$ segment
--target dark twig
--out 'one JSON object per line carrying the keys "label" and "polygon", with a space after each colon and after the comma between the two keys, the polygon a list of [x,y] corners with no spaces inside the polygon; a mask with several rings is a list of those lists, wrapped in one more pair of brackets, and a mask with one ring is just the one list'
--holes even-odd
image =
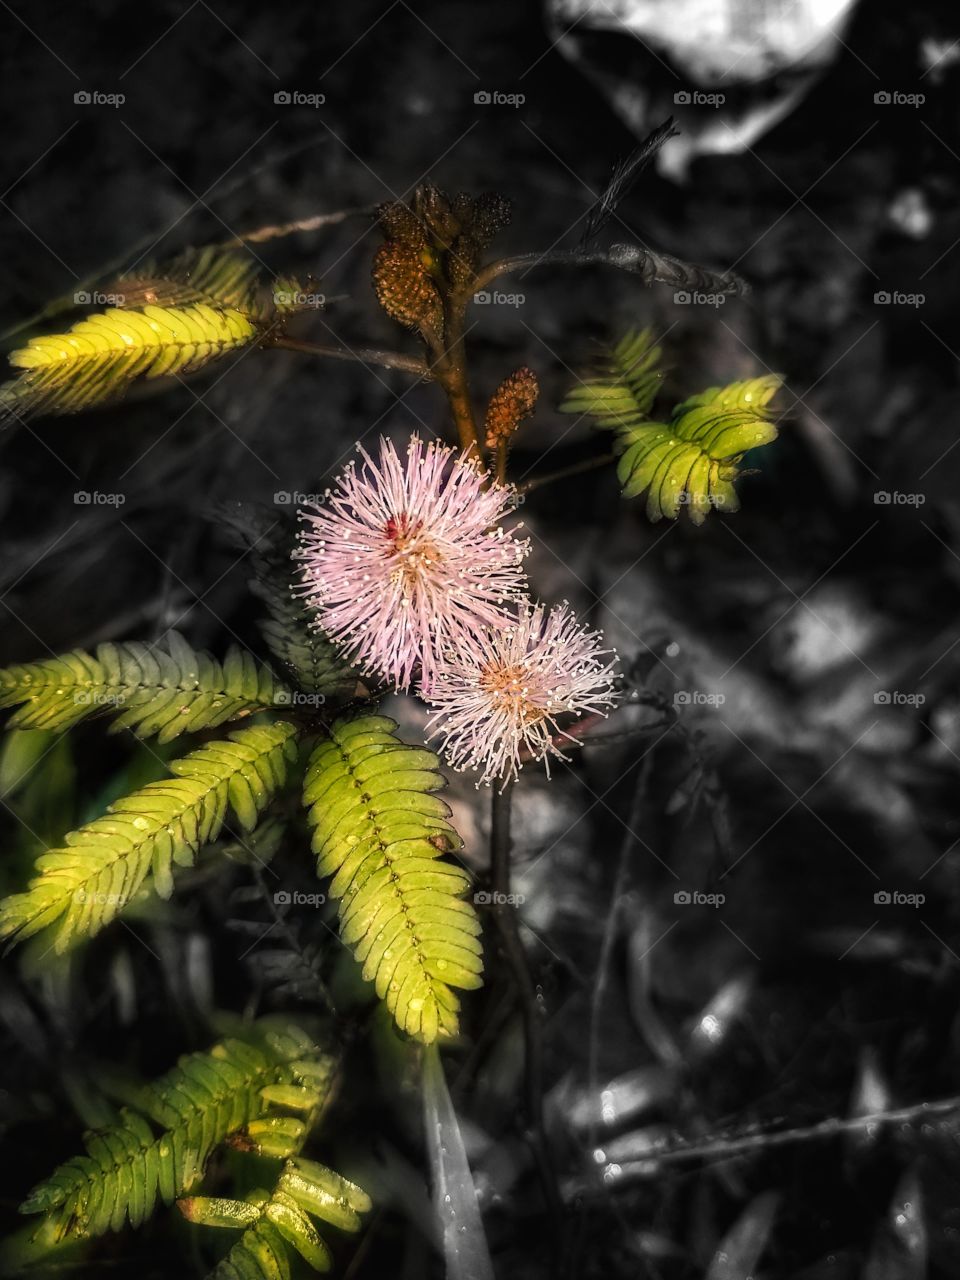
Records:
{"label": "dark twig", "polygon": [[[590,1129],[590,1148],[596,1150],[599,1145],[599,1125],[600,1121],[598,1083],[599,1069],[600,1017],[617,934],[617,928],[629,871],[630,855],[635,843],[634,828],[638,825],[647,789],[653,757],[652,747],[643,757],[635,788],[626,830],[622,840],[601,943],[590,1008],[588,1051],[588,1086],[590,1099],[597,1103],[597,1110],[592,1119]],[[586,1235],[585,1220],[590,1211],[588,1205],[576,1241],[572,1249],[566,1274],[570,1277],[578,1275],[580,1244]]]}
{"label": "dark twig", "polygon": [[[602,939],[591,1003],[588,1051],[588,1079],[591,1098],[597,1094],[600,1019],[610,963],[617,934],[617,926],[629,869],[629,856],[636,842],[634,831],[639,822],[654,754],[653,747],[643,755],[629,816],[622,841]],[[598,1113],[593,1122],[591,1146],[597,1148],[599,1117]]]}
{"label": "dark twig", "polygon": [[646,169],[669,138],[680,135],[671,116],[667,121],[647,136],[625,160],[617,164],[603,193],[591,209],[587,217],[585,230],[580,242],[580,248],[586,248],[595,239],[627,195],[642,172]]}
{"label": "dark twig", "polygon": [[515,908],[510,901],[511,804],[514,782],[510,781],[501,789],[493,788],[491,820],[491,881],[493,893],[492,913],[519,995],[524,1026],[526,1111],[530,1127],[529,1139],[533,1150],[546,1203],[553,1219],[555,1244],[559,1247],[559,1234],[563,1219],[561,1198],[546,1139],[543,1112],[542,1010],[525,949],[520,937]]}
{"label": "dark twig", "polygon": [[[937,1117],[947,1117],[960,1110],[960,1095],[949,1098],[923,1102],[895,1110],[878,1112],[856,1117],[830,1117],[811,1125],[779,1130],[753,1130],[700,1143],[682,1144],[675,1135],[664,1139],[660,1150],[654,1146],[642,1160],[622,1164],[625,1185],[630,1179],[631,1172],[642,1177],[655,1176],[664,1165],[690,1161],[728,1159],[751,1153],[808,1141],[829,1139],[886,1126],[924,1124]],[[609,1185],[605,1183],[603,1195],[609,1194]]]}
{"label": "dark twig", "polygon": [[[591,732],[605,724],[610,717],[602,711],[585,715],[551,737],[553,745],[561,751],[572,750],[587,746],[601,746],[609,742],[622,741],[644,736],[678,723],[678,716],[675,708],[666,708],[659,697],[634,696],[629,705],[651,707],[662,713],[662,718],[652,723],[604,733]],[[520,759],[523,764],[534,758],[526,748],[521,748]]]}
{"label": "dark twig", "polygon": [[634,245],[615,244],[604,250],[554,250],[539,254],[533,253],[521,254],[491,263],[481,270],[473,284],[473,292],[479,292],[500,276],[546,266],[609,266],[640,276],[645,284],[665,283],[681,289],[745,296],[749,291],[748,284],[732,272],[718,272]]}
{"label": "dark twig", "polygon": [[625,729],[599,734],[592,734],[581,737],[574,743],[567,744],[571,748],[603,747],[612,743],[621,743],[629,741],[635,738],[642,738],[674,726],[677,721],[675,716],[668,716],[659,720]]}
{"label": "dark twig", "polygon": [[327,226],[336,225],[350,218],[372,216],[376,211],[376,204],[314,215],[310,217],[284,223],[264,226],[238,235],[220,243],[223,248],[238,248],[250,243],[262,243],[294,234],[311,232]]}

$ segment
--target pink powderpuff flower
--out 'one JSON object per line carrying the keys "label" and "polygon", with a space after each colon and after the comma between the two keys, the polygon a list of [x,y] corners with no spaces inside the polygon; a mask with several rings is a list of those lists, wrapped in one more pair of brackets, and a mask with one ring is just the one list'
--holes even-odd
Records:
{"label": "pink powderpuff flower", "polygon": [[322,505],[300,513],[306,525],[294,555],[302,564],[302,594],[316,613],[316,622],[363,672],[384,678],[398,690],[408,689],[419,664],[422,686],[430,688],[440,650],[474,645],[487,627],[503,626],[507,606],[522,596],[526,583],[521,563],[530,546],[497,523],[515,506],[515,491],[497,484],[484,488],[485,476],[479,464],[452,449],[412,437],[404,464],[391,441],[382,438],[378,463],[358,446],[364,466],[351,461]]}
{"label": "pink powderpuff flower", "polygon": [[616,701],[614,663],[603,660],[615,651],[602,648],[602,636],[583,627],[566,604],[551,610],[525,602],[510,627],[487,631],[483,643],[446,653],[436,680],[427,695],[434,712],[429,722],[429,737],[441,736],[443,752],[453,768],[480,770],[482,784],[501,779],[504,785],[521,769],[524,755],[545,762],[549,777],[549,756],[565,759],[554,738],[566,736],[556,718],[565,713],[599,712]]}

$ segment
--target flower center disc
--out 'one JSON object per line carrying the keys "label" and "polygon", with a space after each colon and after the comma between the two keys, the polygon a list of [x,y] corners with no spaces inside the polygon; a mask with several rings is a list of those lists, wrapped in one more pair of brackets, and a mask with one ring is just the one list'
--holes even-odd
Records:
{"label": "flower center disc", "polygon": [[511,715],[520,719],[525,725],[543,719],[544,709],[529,698],[529,672],[520,664],[506,665],[500,664],[489,666],[484,669],[480,678],[480,685],[483,691],[502,704],[506,704]]}
{"label": "flower center disc", "polygon": [[388,518],[383,530],[388,543],[388,556],[395,560],[393,575],[408,594],[422,579],[425,571],[438,564],[442,557],[437,547],[429,538],[422,536],[423,522],[406,514]]}

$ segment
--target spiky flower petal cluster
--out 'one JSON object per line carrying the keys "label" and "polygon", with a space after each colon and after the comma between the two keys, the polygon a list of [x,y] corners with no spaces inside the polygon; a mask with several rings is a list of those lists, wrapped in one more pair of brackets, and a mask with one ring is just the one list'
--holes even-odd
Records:
{"label": "spiky flower petal cluster", "polygon": [[566,604],[548,611],[542,604],[523,603],[511,627],[488,630],[482,644],[447,652],[428,699],[434,709],[430,737],[442,736],[443,751],[453,768],[479,770],[484,783],[516,777],[525,756],[545,762],[549,774],[549,756],[565,758],[555,739],[565,736],[557,718],[568,713],[598,712],[613,703],[614,664],[604,660],[614,652],[602,648],[602,636],[583,627]]}
{"label": "spiky flower petal cluster", "polygon": [[521,598],[526,585],[521,563],[530,546],[498,523],[514,506],[513,490],[496,484],[485,488],[481,467],[452,449],[412,438],[403,461],[392,443],[382,439],[378,462],[360,448],[363,464],[350,463],[323,504],[301,512],[305,524],[296,558],[302,562],[303,595],[316,612],[316,622],[363,671],[385,679],[398,689],[408,689],[419,665],[423,690],[430,688],[441,652],[475,645],[488,627],[504,626],[509,605]]}

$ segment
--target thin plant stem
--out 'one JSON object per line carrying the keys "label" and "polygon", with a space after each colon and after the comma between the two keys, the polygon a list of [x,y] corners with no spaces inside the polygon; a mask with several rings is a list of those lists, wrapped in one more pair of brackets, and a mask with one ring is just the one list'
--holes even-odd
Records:
{"label": "thin plant stem", "polygon": [[495,458],[495,477],[499,484],[505,484],[507,479],[507,471],[509,447],[507,439],[501,439],[497,444]]}
{"label": "thin plant stem", "polygon": [[461,447],[469,454],[482,457],[482,450],[469,389],[463,324],[465,304],[459,296],[451,296],[447,306],[444,338],[442,346],[434,338],[437,361],[433,366],[435,379],[446,392]]}
{"label": "thin plant stem", "polygon": [[422,359],[396,352],[369,348],[352,349],[332,347],[305,340],[297,339],[282,334],[269,339],[267,346],[321,357],[338,359],[400,370],[422,379],[432,379],[436,376]]}
{"label": "thin plant stem", "polygon": [[519,486],[520,492],[525,494],[563,479],[603,467],[615,461],[618,456],[612,452],[608,452],[541,476],[536,476]]}

